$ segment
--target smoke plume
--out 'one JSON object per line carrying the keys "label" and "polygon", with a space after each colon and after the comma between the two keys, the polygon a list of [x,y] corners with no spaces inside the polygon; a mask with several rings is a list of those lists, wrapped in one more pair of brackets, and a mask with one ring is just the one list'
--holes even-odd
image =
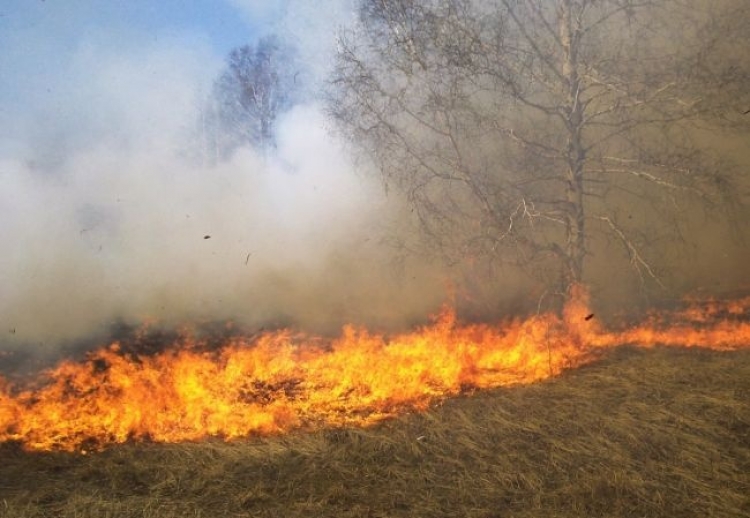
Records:
{"label": "smoke plume", "polygon": [[[332,331],[348,321],[392,327],[427,313],[442,301],[442,286],[423,268],[397,268],[382,243],[383,230],[391,224],[392,199],[386,198],[375,177],[356,167],[329,130],[320,106],[314,102],[290,110],[278,123],[278,150],[265,158],[251,149],[242,149],[226,162],[209,168],[195,160],[194,133],[201,106],[225,58],[212,51],[204,38],[178,33],[125,41],[120,35],[100,32],[85,36],[56,58],[43,42],[26,57],[52,66],[35,77],[21,77],[14,86],[32,103],[2,112],[2,144],[0,148],[0,237],[6,248],[0,259],[0,348],[53,351],[61,344],[104,333],[114,322],[156,321],[168,324],[233,320],[249,325],[294,325],[317,331]],[[307,30],[289,21],[296,39],[317,38],[319,25]],[[19,65],[20,58],[5,58],[5,65]],[[294,19],[281,14],[277,24]]]}
{"label": "smoke plume", "polygon": [[[310,102],[285,113],[278,124],[278,150],[268,156],[243,148],[226,162],[213,166],[200,165],[194,137],[202,106],[224,62],[225,52],[216,51],[206,33],[181,29],[156,31],[84,21],[90,10],[84,1],[62,6],[35,4],[36,25],[13,24],[8,15],[0,32],[0,73],[0,239],[5,246],[0,258],[0,351],[55,352],[63,344],[106,335],[114,323],[156,321],[169,325],[233,320],[252,327],[293,325],[313,331],[334,332],[347,321],[391,329],[421,320],[445,301],[465,300],[475,305],[475,316],[492,319],[521,299],[534,305],[544,294],[539,285],[530,291],[515,271],[505,271],[495,265],[448,269],[424,262],[419,256],[403,260],[395,247],[394,231],[409,234],[411,214],[394,194],[386,196],[376,174],[364,163],[356,163],[330,130],[317,96],[330,69],[338,26],[352,21],[351,0],[261,2],[254,0],[227,1],[254,29],[244,43],[251,43],[266,32],[276,32],[296,46],[310,73]],[[672,257],[683,268],[673,271],[677,287],[687,289],[723,282],[722,290],[748,282],[745,247],[732,245],[724,228],[707,221],[692,258]],[[612,312],[626,306],[639,290],[627,275],[628,260],[614,261],[606,254],[588,257],[596,298]]]}

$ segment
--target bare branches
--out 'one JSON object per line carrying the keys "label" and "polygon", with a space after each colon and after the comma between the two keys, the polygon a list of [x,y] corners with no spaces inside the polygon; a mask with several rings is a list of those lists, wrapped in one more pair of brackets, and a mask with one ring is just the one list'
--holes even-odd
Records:
{"label": "bare branches", "polygon": [[[331,110],[340,127],[359,148],[367,150],[387,179],[395,181],[407,194],[427,239],[454,258],[483,256],[533,266],[533,261],[554,258],[566,283],[583,279],[584,259],[597,244],[590,234],[602,227],[620,243],[638,276],[662,286],[654,264],[646,261],[642,247],[649,245],[617,222],[618,207],[635,204],[659,219],[637,235],[681,232],[668,213],[697,202],[703,206],[730,206],[721,202],[731,195],[726,173],[695,140],[695,124],[718,124],[723,128],[750,128],[748,117],[729,120],[722,110],[734,102],[727,94],[742,91],[742,78],[750,78],[750,59],[715,59],[724,44],[720,30],[729,27],[738,35],[737,21],[705,3],[706,12],[678,20],[668,8],[677,0],[493,0],[487,3],[470,0],[360,0],[360,22],[352,39],[340,50]],[[706,50],[684,35],[702,34],[712,38]],[[750,9],[731,12],[746,14],[750,24]]]}
{"label": "bare branches", "polygon": [[[641,160],[635,159],[628,159],[606,156],[601,159],[605,162],[618,164],[614,167],[608,166],[603,169],[592,169],[591,172],[597,172],[605,174],[626,175],[648,182],[658,188],[662,188],[668,191],[684,191],[700,198],[707,203],[712,203],[710,193],[688,182],[695,173],[691,169],[677,167],[673,165],[661,164],[648,164]],[[681,181],[670,180],[654,171],[661,170],[662,174],[666,173],[681,179]]]}
{"label": "bare branches", "polygon": [[630,264],[636,272],[642,284],[645,284],[646,277],[651,279],[664,289],[665,287],[661,280],[656,274],[651,264],[643,256],[638,246],[630,239],[622,228],[616,224],[610,216],[598,216],[598,219],[604,222],[618,239],[627,252],[630,260]]}
{"label": "bare branches", "polygon": [[[644,1],[638,2],[629,0],[618,2],[603,2],[605,10],[599,17],[588,23],[583,31],[586,33],[598,29],[607,22],[622,15],[627,16],[628,20],[632,20],[635,16],[637,10],[655,5],[653,1]],[[609,5],[614,5],[614,8],[606,9]]]}

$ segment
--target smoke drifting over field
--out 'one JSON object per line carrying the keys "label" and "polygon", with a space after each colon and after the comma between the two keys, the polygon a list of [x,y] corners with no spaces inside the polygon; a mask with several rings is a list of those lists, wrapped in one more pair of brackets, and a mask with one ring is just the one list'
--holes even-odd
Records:
{"label": "smoke drifting over field", "polygon": [[[376,175],[352,161],[345,147],[333,137],[319,103],[296,106],[278,122],[278,151],[265,159],[250,149],[241,150],[228,162],[210,168],[196,162],[193,138],[202,104],[226,57],[212,47],[206,34],[181,30],[156,32],[124,27],[78,27],[76,19],[89,13],[84,1],[66,5],[65,23],[54,24],[63,7],[36,5],[35,10],[51,9],[36,26],[9,26],[0,32],[1,66],[4,84],[0,87],[0,238],[4,246],[0,261],[0,352],[23,347],[39,351],[55,350],[59,344],[105,333],[114,321],[139,322],[150,319],[169,323],[235,320],[253,326],[291,324],[316,331],[331,331],[348,322],[397,327],[423,318],[453,293],[448,274],[417,258],[398,265],[385,237],[409,215],[394,196],[386,197]],[[267,32],[281,32],[295,44],[317,80],[324,79],[335,42],[336,25],[352,18],[348,0],[319,3],[305,1],[267,2],[234,0],[230,3],[256,27],[244,44]],[[721,252],[699,253],[690,268],[698,281],[684,283],[688,289],[712,279],[710,272],[729,272],[730,283],[745,271],[742,253],[713,231],[708,245]],[[498,270],[487,276],[500,281],[490,289],[484,277],[459,287],[460,293],[492,313],[518,289],[517,271],[505,282]],[[613,293],[623,287],[611,281],[627,271],[627,262],[614,263],[604,255],[589,257],[591,269]],[[528,292],[526,300],[535,303],[541,290]]]}
{"label": "smoke drifting over field", "polygon": [[[32,103],[21,110],[4,106],[0,152],[0,237],[5,247],[0,262],[0,343],[5,349],[43,343],[45,348],[105,331],[115,319],[136,322],[152,318],[170,323],[235,319],[248,324],[292,324],[325,331],[350,321],[396,325],[404,315],[423,315],[440,301],[442,287],[413,289],[422,279],[417,271],[399,276],[380,247],[381,230],[390,223],[381,213],[388,201],[376,179],[356,170],[341,146],[331,137],[319,105],[297,106],[279,121],[278,152],[264,160],[249,148],[216,167],[197,166],[191,143],[201,103],[225,58],[212,52],[204,39],[183,33],[119,46],[124,40],[102,33],[82,38],[45,77],[19,79],[17,86]],[[27,57],[46,64],[57,60],[42,50]]]}

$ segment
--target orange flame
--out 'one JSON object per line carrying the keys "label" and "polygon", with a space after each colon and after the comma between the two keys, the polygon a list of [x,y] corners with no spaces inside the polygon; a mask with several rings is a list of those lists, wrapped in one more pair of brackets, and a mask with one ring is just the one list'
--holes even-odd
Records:
{"label": "orange flame", "polygon": [[197,342],[186,341],[155,355],[124,354],[116,343],[90,354],[84,362],[65,361],[46,373],[44,383],[38,388],[17,388],[0,378],[0,441],[17,441],[30,450],[85,450],[142,438],[165,443],[215,437],[229,439],[253,435],[278,433],[301,427],[367,425],[409,410],[424,410],[434,401],[463,391],[538,381],[592,360],[598,351],[621,344],[691,346],[728,350],[750,346],[750,325],[746,321],[750,298],[724,303],[713,301],[661,316],[651,315],[643,324],[618,331],[605,331],[591,316],[585,291],[577,290],[561,317],[551,313],[511,320],[498,325],[458,324],[452,311],[444,309],[431,325],[389,338],[353,327],[345,327],[340,337],[330,342],[285,331],[269,333],[255,339],[232,338],[218,350],[204,351]]}

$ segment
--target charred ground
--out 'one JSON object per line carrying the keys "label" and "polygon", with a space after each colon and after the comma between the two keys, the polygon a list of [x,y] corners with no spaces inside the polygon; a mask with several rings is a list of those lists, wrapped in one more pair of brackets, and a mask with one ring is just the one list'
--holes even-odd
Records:
{"label": "charred ground", "polygon": [[503,516],[705,516],[740,517],[750,513],[750,351],[725,353],[667,348],[648,350],[622,348],[611,351],[602,361],[532,386],[494,390],[449,400],[426,413],[406,416],[369,429],[339,429],[227,443],[213,441],[179,445],[131,444],[88,455],[61,453],[29,453],[10,443],[0,446],[0,517],[97,516],[181,517],[186,516],[465,516],[489,518]]}

